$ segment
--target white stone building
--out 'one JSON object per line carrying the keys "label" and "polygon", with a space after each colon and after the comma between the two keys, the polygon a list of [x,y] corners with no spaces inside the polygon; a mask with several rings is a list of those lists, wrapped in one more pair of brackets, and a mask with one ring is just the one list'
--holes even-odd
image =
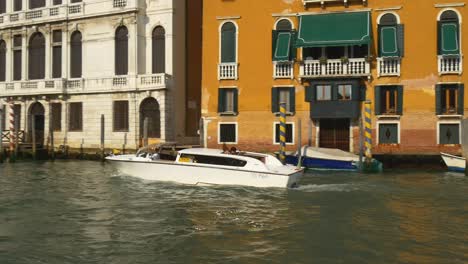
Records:
{"label": "white stone building", "polygon": [[[199,1],[191,0],[6,0],[6,5],[0,3],[0,81],[0,105],[13,101],[15,105],[18,130],[25,132],[25,141],[30,140],[33,121],[39,142],[49,145],[49,125],[53,128],[55,146],[64,145],[74,148],[98,148],[100,144],[100,126],[101,114],[105,119],[105,148],[119,148],[134,149],[140,145],[143,134],[143,119],[148,116],[150,141],[195,140],[193,129],[199,120],[187,120],[187,112],[199,111],[199,95],[187,96],[188,83],[197,81],[189,78],[186,70],[188,52],[201,53],[201,42],[188,45],[187,28],[201,21],[196,13],[193,21],[186,7]],[[191,122],[192,132],[185,127]],[[190,12],[199,10],[198,6]]]}

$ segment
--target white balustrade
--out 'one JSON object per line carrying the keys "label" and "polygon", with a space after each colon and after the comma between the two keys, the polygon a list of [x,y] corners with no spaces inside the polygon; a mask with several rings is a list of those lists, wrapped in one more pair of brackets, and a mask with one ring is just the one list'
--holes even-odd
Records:
{"label": "white balustrade", "polygon": [[387,58],[377,58],[377,67],[378,75],[381,76],[400,76],[401,68],[401,58],[397,57],[389,57]]}
{"label": "white balustrade", "polygon": [[313,77],[336,76],[365,76],[370,75],[370,64],[363,58],[351,58],[346,61],[342,61],[341,59],[328,59],[325,63],[318,60],[306,60],[300,68],[300,76],[305,77]]}
{"label": "white balustrade", "polygon": [[113,7],[116,8],[125,7],[127,5],[127,1],[125,0],[113,0]]}
{"label": "white balustrade", "polygon": [[294,63],[292,62],[274,62],[273,65],[273,78],[278,79],[284,78],[285,79],[292,79],[293,77],[293,71]]}
{"label": "white balustrade", "polygon": [[165,87],[166,85],[166,81],[167,77],[166,74],[151,74],[147,75],[140,75],[139,78],[139,85],[138,83],[139,88],[161,87]]}
{"label": "white balustrade", "polygon": [[461,74],[462,72],[462,56],[458,55],[442,55],[438,56],[438,68],[439,74]]}
{"label": "white balustrade", "polygon": [[238,78],[238,64],[236,63],[220,63],[218,66],[218,79],[221,80],[237,80]]}

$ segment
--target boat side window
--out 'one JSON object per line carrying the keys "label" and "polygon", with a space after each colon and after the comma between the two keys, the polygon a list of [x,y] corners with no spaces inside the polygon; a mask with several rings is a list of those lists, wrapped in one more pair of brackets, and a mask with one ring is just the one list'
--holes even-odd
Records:
{"label": "boat side window", "polygon": [[246,161],[232,158],[220,157],[215,156],[195,155],[181,154],[180,159],[179,157],[179,162],[194,163],[206,164],[215,165],[231,166],[236,167],[243,167],[245,166],[247,162]]}

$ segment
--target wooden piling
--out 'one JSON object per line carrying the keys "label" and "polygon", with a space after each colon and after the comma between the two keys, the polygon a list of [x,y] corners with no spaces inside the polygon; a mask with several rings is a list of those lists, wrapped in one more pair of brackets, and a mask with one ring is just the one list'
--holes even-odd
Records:
{"label": "wooden piling", "polygon": [[125,154],[127,141],[127,133],[124,133],[124,139],[122,147],[122,153],[120,154]]}
{"label": "wooden piling", "polygon": [[104,152],[105,152],[104,148],[105,134],[105,119],[104,114],[101,114],[101,135],[100,146],[101,160],[104,161],[105,156]]}
{"label": "wooden piling", "polygon": [[16,152],[15,141],[15,118],[14,107],[14,103],[11,99],[8,104],[9,112],[9,142],[9,162],[15,162],[16,160]]}
{"label": "wooden piling", "polygon": [[36,146],[36,138],[35,121],[35,115],[31,115],[31,125],[32,143],[32,155],[34,160],[36,160],[37,157],[36,156],[37,153],[35,152],[37,151]]}
{"label": "wooden piling", "polygon": [[145,117],[144,122],[143,131],[144,129],[143,134],[143,145],[144,147],[148,146],[148,117]]}
{"label": "wooden piling", "polygon": [[4,131],[3,124],[3,118],[4,108],[2,104],[0,107],[0,163],[3,163],[3,129]]}
{"label": "wooden piling", "polygon": [[302,122],[300,118],[298,120],[298,125],[297,123],[298,129],[297,127],[298,131],[298,154],[297,158],[298,158],[297,168],[301,168],[302,164]]}
{"label": "wooden piling", "polygon": [[285,102],[281,102],[279,103],[280,113],[280,136],[279,134],[280,142],[280,148],[279,157],[281,162],[284,163],[285,161],[286,138],[286,104]]}
{"label": "wooden piling", "polygon": [[51,151],[49,155],[50,155],[50,158],[52,161],[55,160],[55,154],[54,139],[54,135],[53,118],[53,113],[52,108],[50,103],[49,105],[49,129],[50,145]]}
{"label": "wooden piling", "polygon": [[308,124],[308,145],[309,147],[312,146],[312,121],[309,117]]}
{"label": "wooden piling", "polygon": [[462,154],[465,159],[465,175],[467,175],[468,177],[468,119],[463,119],[462,122],[462,135],[461,140],[462,150]]}

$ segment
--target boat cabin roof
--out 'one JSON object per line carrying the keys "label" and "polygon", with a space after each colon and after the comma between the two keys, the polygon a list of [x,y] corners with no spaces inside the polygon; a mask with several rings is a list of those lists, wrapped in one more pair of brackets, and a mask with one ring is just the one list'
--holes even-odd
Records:
{"label": "boat cabin roof", "polygon": [[202,155],[222,156],[239,157],[246,157],[257,158],[266,157],[269,155],[260,153],[248,152],[240,151],[235,153],[225,152],[223,150],[219,149],[197,148],[190,148],[192,149],[188,149],[180,150],[179,153],[181,154]]}

